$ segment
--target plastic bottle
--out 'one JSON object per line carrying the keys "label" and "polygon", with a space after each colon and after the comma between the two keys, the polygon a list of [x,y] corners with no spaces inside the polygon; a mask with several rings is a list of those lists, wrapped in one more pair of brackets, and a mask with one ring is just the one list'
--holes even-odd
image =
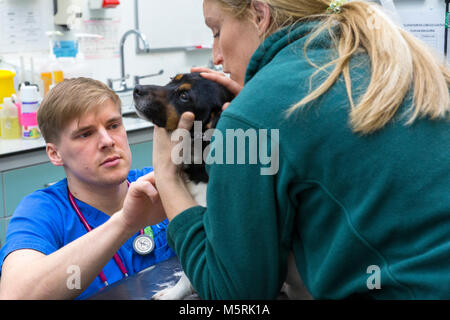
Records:
{"label": "plastic bottle", "polygon": [[21,130],[18,115],[18,111],[16,105],[13,103],[11,98],[4,98],[3,103],[3,107],[0,111],[0,116],[1,138],[4,139],[19,139],[21,136]]}
{"label": "plastic bottle", "polygon": [[83,43],[83,39],[87,40],[88,39],[92,40],[93,41],[105,38],[103,36],[96,34],[82,33],[78,33],[74,35],[77,40],[78,46],[78,51],[76,56],[75,61],[77,65],[78,72],[83,76],[85,77],[92,78],[93,76],[93,69],[90,67],[85,58],[85,55]]}
{"label": "plastic bottle", "polygon": [[63,73],[62,71],[54,71],[53,73],[54,85],[55,85],[63,81],[64,80]]}
{"label": "plastic bottle", "polygon": [[3,98],[8,97],[12,96],[11,95],[16,93],[14,89],[14,82],[15,72],[8,70],[0,70],[0,104],[3,103]]}
{"label": "plastic bottle", "polygon": [[53,51],[53,37],[60,36],[64,34],[58,31],[48,31],[46,33],[49,39],[49,55],[47,59],[44,63],[39,70],[40,78],[42,81],[43,93],[44,97],[50,89],[50,87],[53,83],[53,78],[55,74],[59,74],[62,70]]}
{"label": "plastic bottle", "polygon": [[77,70],[76,62],[74,57],[59,57],[58,59],[57,57],[58,63],[63,73],[65,79],[75,78],[80,76],[78,71]]}
{"label": "plastic bottle", "polygon": [[[51,72],[41,71],[40,74],[40,78],[42,81],[43,85],[43,89],[44,95],[47,94],[50,89],[50,85],[51,86],[53,82],[52,78],[52,74]],[[45,70],[48,70],[47,67],[44,67]]]}
{"label": "plastic bottle", "polygon": [[81,77],[93,78],[93,68],[86,62],[82,44],[83,43],[82,39],[102,39],[103,36],[95,34],[82,33],[78,33],[74,35],[76,37],[78,46],[77,51],[69,50],[65,53],[63,52],[57,55],[57,60],[58,64],[64,75],[64,79],[67,79]]}
{"label": "plastic bottle", "polygon": [[35,86],[22,86],[20,93],[21,103],[20,118],[20,122],[22,126],[22,138],[27,139],[33,139],[40,138],[41,135],[38,127],[37,120],[37,111],[39,107],[39,97],[37,89]]}
{"label": "plastic bottle", "polygon": [[[16,93],[14,89],[14,78],[15,74],[13,71],[7,70],[0,70],[0,107],[3,102],[4,97],[10,97],[11,95]],[[0,128],[0,137],[1,135],[1,126]]]}
{"label": "plastic bottle", "polygon": [[53,72],[53,85],[52,83],[49,87],[49,91],[50,90],[54,87],[59,83],[63,81],[64,81],[63,74],[63,72],[61,71],[57,71]]}

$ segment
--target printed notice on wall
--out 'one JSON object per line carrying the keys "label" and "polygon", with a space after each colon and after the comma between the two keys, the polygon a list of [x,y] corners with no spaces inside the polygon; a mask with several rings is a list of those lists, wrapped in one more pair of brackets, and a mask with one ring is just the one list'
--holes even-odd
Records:
{"label": "printed notice on wall", "polygon": [[444,47],[445,19],[445,14],[440,10],[425,10],[425,12],[418,10],[410,11],[402,10],[401,13],[402,22],[406,30],[424,42],[436,52],[439,56],[443,57]]}
{"label": "printed notice on wall", "polygon": [[[0,53],[34,51],[42,51],[48,49],[48,44],[46,34],[48,22],[51,21],[51,10],[48,10],[47,6],[42,6],[41,1],[27,0],[0,0]],[[49,11],[50,15],[46,13]]]}
{"label": "printed notice on wall", "polygon": [[119,57],[119,35],[120,19],[115,18],[113,19],[105,19],[91,18],[91,19],[83,21],[82,28],[83,33],[94,34],[103,37],[101,38],[83,38],[80,40],[85,59],[98,59],[115,58]]}

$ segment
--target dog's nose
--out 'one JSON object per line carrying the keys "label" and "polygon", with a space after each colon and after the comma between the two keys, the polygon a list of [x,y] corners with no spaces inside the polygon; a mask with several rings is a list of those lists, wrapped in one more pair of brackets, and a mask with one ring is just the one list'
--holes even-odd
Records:
{"label": "dog's nose", "polygon": [[145,94],[143,86],[139,85],[136,85],[133,92],[134,96],[143,96]]}

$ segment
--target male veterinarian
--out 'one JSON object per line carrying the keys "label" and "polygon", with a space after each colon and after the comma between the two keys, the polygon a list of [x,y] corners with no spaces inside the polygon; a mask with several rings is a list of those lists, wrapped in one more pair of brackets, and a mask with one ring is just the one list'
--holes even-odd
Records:
{"label": "male veterinarian", "polygon": [[[1,279],[0,284],[0,299],[84,299],[103,287],[175,255],[166,243],[165,231],[168,224],[158,194],[151,184],[138,178],[152,171],[152,168],[130,171],[131,154],[121,114],[121,105],[118,96],[102,83],[93,79],[79,78],[64,81],[51,90],[42,102],[38,114],[39,125],[46,142],[46,151],[53,165],[64,167],[66,178],[48,188],[36,191],[24,198],[16,209],[8,227],[6,242],[0,252]],[[144,202],[141,196],[143,191],[154,196]]]}

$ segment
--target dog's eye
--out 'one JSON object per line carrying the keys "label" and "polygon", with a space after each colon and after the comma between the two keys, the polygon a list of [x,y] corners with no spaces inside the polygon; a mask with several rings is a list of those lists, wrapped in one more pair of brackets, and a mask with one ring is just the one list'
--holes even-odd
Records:
{"label": "dog's eye", "polygon": [[190,99],[188,93],[185,91],[184,91],[180,93],[179,96],[180,100],[184,102],[188,102]]}

